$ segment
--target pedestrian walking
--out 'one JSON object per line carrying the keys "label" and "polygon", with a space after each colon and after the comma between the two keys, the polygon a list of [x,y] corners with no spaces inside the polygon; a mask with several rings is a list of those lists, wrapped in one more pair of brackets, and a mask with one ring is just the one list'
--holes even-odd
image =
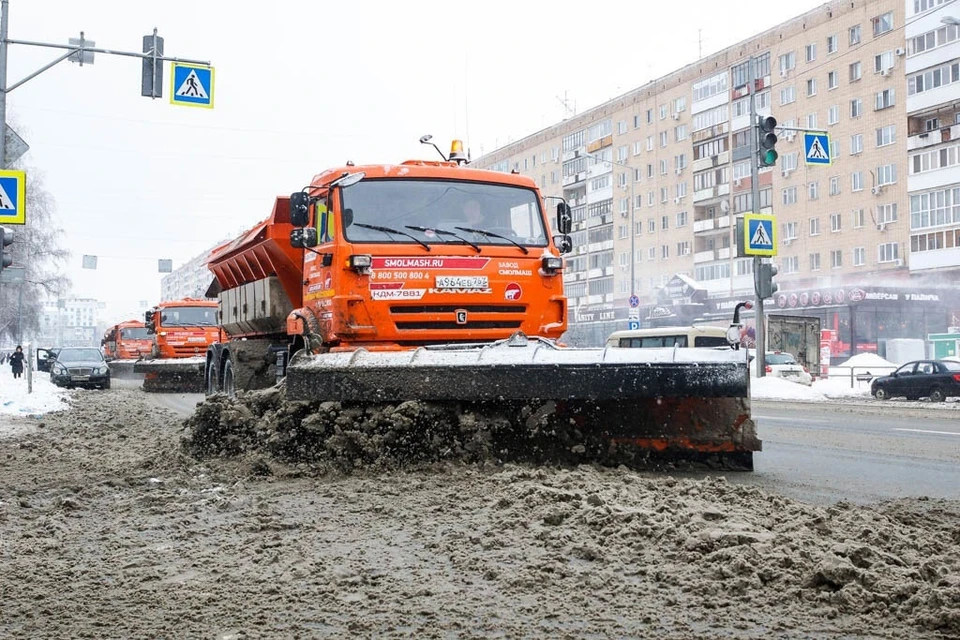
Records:
{"label": "pedestrian walking", "polygon": [[18,345],[13,353],[11,354],[9,359],[14,378],[18,378],[22,376],[23,372],[23,366],[24,356],[21,345]]}

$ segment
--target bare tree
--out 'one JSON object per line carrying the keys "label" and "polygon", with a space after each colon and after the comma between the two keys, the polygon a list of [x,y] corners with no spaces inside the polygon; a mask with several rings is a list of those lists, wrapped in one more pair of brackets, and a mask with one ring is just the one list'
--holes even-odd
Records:
{"label": "bare tree", "polygon": [[55,298],[68,292],[71,284],[65,274],[64,266],[71,253],[59,244],[64,232],[57,223],[55,204],[53,197],[45,188],[42,173],[36,169],[15,164],[14,168],[26,169],[28,175],[26,195],[26,225],[10,227],[14,232],[14,243],[6,248],[12,256],[14,266],[25,267],[25,284],[0,284],[0,342],[11,343],[39,334],[44,300]]}

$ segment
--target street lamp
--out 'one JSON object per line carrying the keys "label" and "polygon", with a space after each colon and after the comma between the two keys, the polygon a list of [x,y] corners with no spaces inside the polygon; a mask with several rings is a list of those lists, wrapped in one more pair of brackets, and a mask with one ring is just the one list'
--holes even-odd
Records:
{"label": "street lamp", "polygon": [[[634,214],[635,208],[634,177],[628,174],[628,178],[630,185],[630,199],[629,203],[630,219],[630,227],[629,231],[630,239],[630,298],[636,295],[635,288],[636,284],[635,273],[635,218]],[[601,162],[608,163],[612,166],[614,165],[623,167],[633,171],[633,167],[627,164],[605,159],[599,159],[589,152],[581,152],[580,155],[591,158],[596,162]]]}
{"label": "street lamp", "polygon": [[948,25],[960,26],[960,19],[952,16],[947,16],[942,18],[941,19],[941,23]]}

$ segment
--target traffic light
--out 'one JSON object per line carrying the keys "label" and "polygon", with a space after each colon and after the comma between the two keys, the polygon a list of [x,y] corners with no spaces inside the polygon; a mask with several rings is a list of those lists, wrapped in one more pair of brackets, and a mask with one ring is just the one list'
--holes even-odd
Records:
{"label": "traffic light", "polygon": [[778,140],[775,130],[778,121],[773,116],[758,116],[757,131],[759,146],[758,167],[770,167],[776,165],[778,154],[775,148]]}
{"label": "traffic light", "polygon": [[773,263],[760,263],[757,279],[756,293],[760,299],[765,299],[772,298],[775,293],[779,290],[779,285],[773,282],[773,277],[778,274],[778,269]]}
{"label": "traffic light", "polygon": [[0,272],[3,269],[12,265],[13,260],[12,256],[7,254],[4,249],[12,243],[14,239],[12,230],[5,227],[0,227]]}

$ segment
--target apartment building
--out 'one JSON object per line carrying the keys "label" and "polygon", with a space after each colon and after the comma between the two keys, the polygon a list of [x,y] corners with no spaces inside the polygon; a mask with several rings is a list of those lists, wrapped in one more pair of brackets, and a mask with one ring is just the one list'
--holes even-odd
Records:
{"label": "apartment building", "polygon": [[194,257],[161,279],[161,286],[160,299],[155,302],[174,300],[190,297],[197,298],[204,298],[214,278],[207,266],[207,262],[213,250],[225,241],[221,241]]}
{"label": "apartment building", "polygon": [[[734,232],[737,217],[750,212],[776,215],[779,235],[778,256],[780,290],[767,311],[820,316],[823,327],[837,330],[836,355],[884,349],[883,340],[944,331],[960,312],[960,292],[944,286],[948,279],[921,278],[911,262],[921,246],[908,199],[908,138],[908,75],[945,62],[953,41],[944,36],[944,50],[908,54],[906,28],[912,33],[941,19],[932,15],[907,25],[907,17],[943,9],[936,0],[836,0],[474,161],[475,166],[530,175],[548,196],[563,196],[574,209],[574,250],[566,259],[565,285],[571,308],[569,342],[599,345],[611,330],[625,328],[630,317],[644,325],[685,324],[699,318],[727,319],[736,301],[753,298],[753,260],[736,256]],[[751,198],[752,126],[749,104],[750,57],[754,59],[757,112],[775,117],[780,124],[777,166],[759,171],[757,204]],[[828,132],[832,164],[817,166],[806,164],[802,134],[790,129]],[[960,258],[944,248],[935,261],[919,262],[960,273]]]}
{"label": "apartment building", "polygon": [[960,281],[956,269],[960,262],[960,3],[932,0],[911,0],[907,3],[906,42],[906,89],[909,214],[909,266],[911,273],[941,273]]}

